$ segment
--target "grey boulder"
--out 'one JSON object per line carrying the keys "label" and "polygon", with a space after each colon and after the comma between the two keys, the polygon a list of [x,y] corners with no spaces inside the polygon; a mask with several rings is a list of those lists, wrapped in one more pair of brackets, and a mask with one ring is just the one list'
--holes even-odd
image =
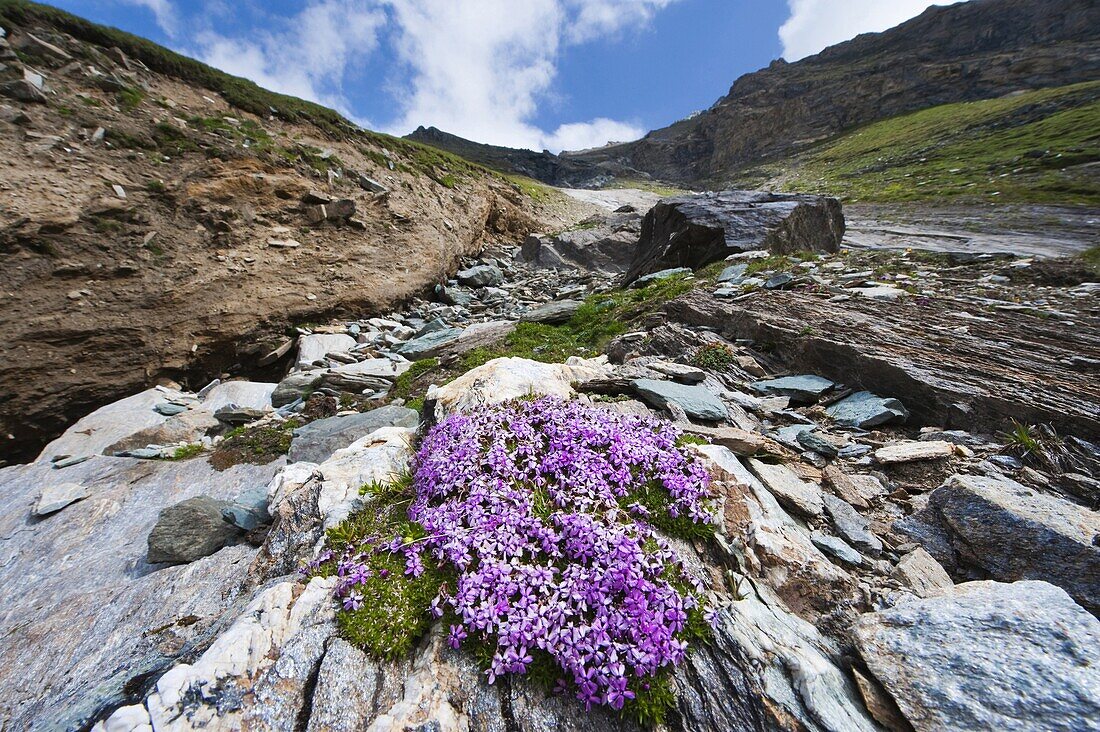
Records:
{"label": "grey boulder", "polygon": [[635,257],[623,280],[626,284],[647,273],[670,267],[688,267],[696,269],[721,260],[731,254],[753,250],[767,250],[780,254],[804,250],[834,252],[838,250],[845,228],[841,205],[836,199],[817,196],[750,191],[727,190],[662,199],[645,216]]}
{"label": "grey boulder", "polygon": [[950,572],[959,573],[968,568],[977,568],[992,578],[1003,581],[1043,580],[1063,588],[1078,602],[1091,611],[1100,611],[1100,547],[1095,543],[1100,531],[1100,513],[1059,498],[1037,492],[1010,479],[956,474],[930,495],[926,508],[893,524],[894,529],[918,542]]}
{"label": "grey boulder", "polygon": [[447,328],[429,333],[398,345],[393,350],[411,360],[421,359],[435,356],[447,346],[457,342],[464,330],[460,328]]}
{"label": "grey boulder", "polygon": [[544,304],[529,311],[522,316],[522,321],[549,324],[559,324],[568,321],[577,311],[583,303],[575,300],[561,300]]}
{"label": "grey boulder", "polygon": [[684,276],[692,274],[692,269],[681,267],[679,268],[670,268],[661,270],[641,277],[635,280],[632,284],[633,287],[638,288],[644,287],[663,280],[675,277]]}
{"label": "grey boulder", "polygon": [[862,391],[853,394],[825,408],[826,413],[839,424],[850,427],[867,428],[895,422],[905,422],[909,415],[908,411],[899,400],[892,398],[884,398],[867,391]]}
{"label": "grey boulder", "polygon": [[771,396],[785,396],[790,398],[793,403],[802,404],[813,404],[823,395],[834,387],[834,383],[828,379],[814,375],[798,375],[754,382],[750,384],[750,388],[759,393]]}
{"label": "grey boulder", "polygon": [[238,540],[242,534],[241,529],[225,520],[222,513],[233,508],[232,503],[207,496],[196,496],[162,510],[156,524],[149,535],[147,561],[152,564],[164,563],[185,564],[211,555]]}
{"label": "grey boulder", "polygon": [[271,394],[271,405],[277,408],[291,404],[311,393],[320,383],[324,374],[322,370],[297,372],[290,374],[278,384]]}
{"label": "grey boulder", "polygon": [[459,271],[456,275],[456,279],[462,284],[471,287],[487,287],[500,285],[504,280],[504,276],[501,270],[497,267],[492,265],[482,264]]}
{"label": "grey boulder", "polygon": [[389,405],[363,413],[317,420],[295,430],[289,453],[291,462],[303,462],[322,463],[339,450],[382,427],[391,426],[414,428],[419,424],[419,413],[407,408]]}
{"label": "grey boulder", "polygon": [[870,669],[917,732],[949,730],[1060,731],[1096,730],[1100,713],[1100,664],[1096,663],[1100,643],[1100,623],[1059,588],[1044,582],[1032,581],[1007,584],[983,581],[960,584],[928,599],[910,598],[889,609],[860,617],[854,628],[855,644]]}
{"label": "grey boulder", "polygon": [[698,385],[686,385],[672,382],[649,379],[636,379],[632,383],[633,388],[644,401],[657,408],[663,409],[671,402],[680,406],[688,416],[705,421],[723,421],[727,419],[728,413],[724,403],[706,387]]}

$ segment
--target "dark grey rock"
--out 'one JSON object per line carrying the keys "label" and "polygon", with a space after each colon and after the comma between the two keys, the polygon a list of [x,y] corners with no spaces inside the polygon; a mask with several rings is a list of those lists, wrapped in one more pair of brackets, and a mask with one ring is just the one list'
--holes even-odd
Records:
{"label": "dark grey rock", "polygon": [[1078,602],[1092,612],[1100,611],[1100,547],[1095,543],[1100,531],[1100,513],[1048,494],[1039,493],[1008,478],[964,475],[955,475],[932,493],[924,509],[893,524],[894,529],[918,542],[952,574],[958,574],[968,568],[977,568],[994,579],[1003,581],[1042,580],[1063,588]]}
{"label": "dark grey rock", "polygon": [[461,289],[444,285],[436,285],[435,292],[440,301],[450,305],[468,307],[473,301],[473,295]]}
{"label": "dark grey rock", "polygon": [[910,414],[899,400],[892,398],[884,398],[867,391],[859,391],[829,406],[824,411],[839,424],[864,429],[889,423],[905,422]]}
{"label": "dark grey rock", "polygon": [[779,273],[767,279],[764,283],[764,288],[770,290],[783,289],[790,285],[794,280],[793,274],[785,273]]}
{"label": "dark grey rock", "polygon": [[807,449],[824,456],[832,458],[837,456],[839,451],[836,446],[817,433],[811,430],[807,430],[798,432],[796,438],[798,444]]}
{"label": "dark grey rock", "polygon": [[456,343],[464,330],[460,328],[447,328],[443,330],[435,331],[395,346],[393,350],[411,361],[434,356],[447,346]]}
{"label": "dark grey rock", "polygon": [[845,228],[841,205],[836,199],[816,196],[748,191],[721,191],[664,199],[657,203],[645,216],[636,255],[623,279],[624,283],[632,282],[643,274],[671,267],[688,267],[696,269],[721,260],[730,254],[753,250],[769,250],[775,253],[789,253],[801,250],[834,252],[838,250]]}
{"label": "dark grey rock", "polygon": [[723,421],[727,419],[728,413],[724,403],[712,392],[704,386],[694,385],[686,385],[673,382],[648,379],[637,379],[632,382],[632,386],[642,399],[654,407],[663,409],[671,402],[680,406],[689,417],[707,421]]}
{"label": "dark grey rock", "polygon": [[46,95],[34,85],[28,81],[23,79],[19,79],[0,84],[0,95],[12,98],[22,102],[35,103],[45,103],[48,101]]}
{"label": "dark grey rock", "polygon": [[231,503],[206,496],[198,496],[181,502],[162,510],[156,524],[149,535],[147,561],[154,563],[185,564],[210,555],[238,540],[243,532],[223,519],[223,511],[233,508]]}
{"label": "dark grey rock", "polygon": [[619,212],[613,215],[587,221],[584,228],[553,234],[533,234],[524,241],[519,255],[522,260],[540,267],[621,273],[628,268],[636,250],[641,227],[641,216],[633,212]]}
{"label": "dark grey rock", "polygon": [[266,411],[249,407],[241,407],[235,404],[228,404],[216,410],[214,414],[215,418],[222,422],[229,424],[246,424],[261,418],[267,414]]}
{"label": "dark grey rock", "polygon": [[956,585],[931,598],[907,598],[893,608],[862,616],[854,627],[854,640],[869,669],[893,699],[917,732],[986,730],[1075,732],[1096,729],[1100,714],[1100,665],[1096,663],[1100,640],[1100,622],[1070,599],[1063,590],[1044,582],[1032,581],[1007,584],[984,581]]}
{"label": "dark grey rock", "polygon": [[882,552],[883,546],[881,541],[870,529],[870,521],[865,518],[851,505],[842,499],[823,491],[824,508],[831,518],[838,534],[847,542],[859,549],[877,555]]}
{"label": "dark grey rock", "polygon": [[306,396],[318,387],[324,373],[320,371],[303,371],[305,372],[292,373],[281,381],[271,394],[271,404],[277,408],[290,404]]}
{"label": "dark grey rock", "polygon": [[750,388],[759,393],[774,396],[788,396],[794,404],[814,404],[823,395],[834,387],[834,383],[828,379],[814,375],[798,375],[750,383]]}
{"label": "dark grey rock", "polygon": [[493,265],[482,264],[459,271],[456,275],[456,279],[462,284],[471,287],[483,287],[496,286],[500,284],[504,281],[504,276],[501,270],[497,267]]}
{"label": "dark grey rock", "polygon": [[583,303],[575,300],[561,300],[544,304],[529,311],[522,316],[523,321],[550,324],[559,324],[568,321],[577,311]]}
{"label": "dark grey rock", "polygon": [[809,536],[813,544],[828,555],[847,564],[854,566],[861,566],[864,561],[862,555],[841,539],[818,531],[812,531]]}
{"label": "dark grey rock", "polygon": [[289,453],[291,462],[306,462],[321,463],[328,459],[336,450],[344,448],[359,439],[382,427],[391,426],[414,428],[419,424],[419,413],[407,408],[390,405],[359,414],[333,417],[314,421],[295,430]]}

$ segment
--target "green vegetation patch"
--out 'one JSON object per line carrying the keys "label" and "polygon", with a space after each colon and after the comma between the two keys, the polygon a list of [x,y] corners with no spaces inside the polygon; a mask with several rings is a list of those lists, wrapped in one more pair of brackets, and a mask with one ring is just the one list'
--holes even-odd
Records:
{"label": "green vegetation patch", "polygon": [[772,181],[785,190],[830,193],[848,201],[889,202],[947,199],[1097,205],[1100,201],[1100,179],[1093,166],[1100,158],[1100,82],[1091,82],[979,101],[944,105],[873,123],[843,134],[781,164],[764,166],[745,173],[742,181]]}
{"label": "green vegetation patch", "polygon": [[288,453],[291,445],[294,429],[303,425],[301,420],[292,418],[280,423],[257,426],[246,426],[232,429],[210,457],[210,463],[217,471],[223,471],[235,465],[244,463],[264,465]]}

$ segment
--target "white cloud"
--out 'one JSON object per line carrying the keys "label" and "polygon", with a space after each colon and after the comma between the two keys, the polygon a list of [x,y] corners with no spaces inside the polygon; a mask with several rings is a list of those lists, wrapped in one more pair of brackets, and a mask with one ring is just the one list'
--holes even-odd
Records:
{"label": "white cloud", "polygon": [[937,3],[925,0],[825,0],[788,0],[791,15],[778,32],[783,45],[783,57],[788,61],[794,61],[819,52],[829,46],[852,38],[861,33],[882,31],[893,27],[919,14],[932,5],[951,5],[953,0],[941,0]]}
{"label": "white cloud", "polygon": [[399,104],[385,130],[402,135],[422,124],[475,140],[514,147],[557,150],[590,147],[640,137],[645,130],[633,123],[602,118],[572,122],[547,131],[534,124],[540,105],[552,99],[559,58],[566,47],[615,36],[644,27],[659,11],[676,0],[313,0],[295,18],[280,21],[280,27],[233,38],[211,31],[197,33],[198,55],[210,64],[272,89],[327,104],[355,119],[343,83],[374,55],[381,35],[394,50],[395,57],[385,59],[388,84]]}
{"label": "white cloud", "polygon": [[392,7],[399,58],[412,73],[407,93],[400,99],[403,112],[388,128],[399,135],[423,123],[464,137],[511,147],[558,150],[601,145],[611,140],[635,139],[645,132],[636,125],[604,118],[566,124],[551,132],[540,129],[531,122],[541,102],[550,94],[560,53],[567,45],[586,42],[643,26],[656,12],[674,0],[466,0],[385,0]]}
{"label": "white cloud", "polygon": [[295,17],[280,22],[276,27],[252,33],[248,39],[230,38],[213,31],[205,31],[197,33],[198,55],[202,60],[229,73],[247,78],[266,88],[322,103],[350,115],[349,104],[342,91],[342,81],[360,62],[377,48],[379,30],[386,21],[385,13],[360,0],[311,0]]}
{"label": "white cloud", "polygon": [[157,24],[164,32],[170,36],[175,36],[178,26],[178,18],[175,9],[169,0],[122,0],[127,3],[147,8],[153,13]]}

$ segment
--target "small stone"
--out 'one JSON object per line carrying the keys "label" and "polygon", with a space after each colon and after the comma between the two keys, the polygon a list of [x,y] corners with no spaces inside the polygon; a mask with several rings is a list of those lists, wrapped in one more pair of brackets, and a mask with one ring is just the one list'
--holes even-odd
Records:
{"label": "small stone", "polygon": [[170,417],[180,414],[188,410],[187,406],[166,402],[154,405],[154,410],[159,414]]}
{"label": "small stone", "polygon": [[903,422],[908,419],[909,413],[899,400],[891,398],[883,398],[865,390],[853,394],[827,407],[824,411],[839,424],[846,426],[866,429],[872,427],[895,422]]}
{"label": "small stone", "polygon": [[199,496],[171,506],[161,511],[158,519],[148,538],[148,550],[147,561],[152,564],[163,563],[188,563],[212,554],[236,541],[242,534],[240,529],[224,520],[223,511],[232,508],[232,504],[206,496]]}
{"label": "small stone", "polygon": [[87,487],[76,483],[48,484],[42,491],[36,503],[33,513],[37,516],[45,516],[61,510],[71,504],[88,497],[91,493]]}
{"label": "small stone", "polygon": [[882,464],[896,464],[928,460],[938,460],[948,458],[954,454],[954,448],[950,443],[941,441],[922,442],[918,441],[905,441],[877,449],[874,454],[876,461]]}
{"label": "small stone", "polygon": [[863,557],[853,548],[839,538],[816,531],[811,531],[810,536],[812,543],[828,555],[845,563],[854,566],[861,566],[864,562]]}
{"label": "small stone", "polygon": [[724,403],[712,392],[704,386],[694,385],[690,386],[672,382],[649,379],[637,379],[632,382],[633,388],[644,401],[659,409],[665,409],[670,402],[679,405],[689,417],[706,421],[725,421],[728,417],[728,412]]}
{"label": "small stone", "polygon": [[825,493],[823,498],[826,511],[832,519],[838,534],[849,543],[857,548],[868,552],[874,555],[880,554],[883,547],[881,540],[869,530],[870,522],[860,514],[849,504],[841,499]]}
{"label": "small stone", "polygon": [[923,548],[919,546],[902,558],[892,572],[894,577],[912,589],[918,597],[930,597],[941,593],[946,589],[951,588],[954,584],[944,568]]}
{"label": "small stone", "polygon": [[297,248],[301,246],[300,242],[292,239],[269,239],[266,244],[272,248],[282,248],[286,249]]}
{"label": "small stone", "polygon": [[750,388],[757,392],[769,395],[779,395],[789,397],[794,404],[813,404],[824,394],[834,387],[834,383],[828,379],[814,375],[799,375],[754,382],[750,384]]}
{"label": "small stone", "polygon": [[730,283],[737,284],[745,277],[748,268],[748,264],[735,264],[724,269],[716,280],[720,283]]}
{"label": "small stone", "polygon": [[479,265],[457,272],[456,279],[462,284],[471,287],[483,287],[496,286],[500,284],[504,281],[504,276],[502,271],[498,267],[491,265]]}
{"label": "small stone", "polygon": [[767,463],[756,459],[749,459],[749,466],[766,487],[785,508],[805,517],[821,517],[824,511],[822,492],[818,485],[804,481],[790,469],[784,465]]}
{"label": "small stone", "polygon": [[860,474],[849,475],[835,466],[829,466],[824,471],[823,475],[826,482],[830,485],[840,498],[853,505],[862,508],[870,508],[874,501],[886,492],[880,481],[873,476]]}
{"label": "small stone", "polygon": [[116,196],[120,199],[127,199],[127,194],[125,190],[122,186],[114,183],[111,187]]}
{"label": "small stone", "polygon": [[794,281],[794,277],[788,273],[781,273],[771,277],[765,281],[763,287],[768,290],[773,290],[782,289],[788,286]]}
{"label": "small stone", "polygon": [[544,304],[529,311],[522,316],[522,321],[550,324],[558,324],[566,322],[576,313],[583,303],[575,300],[561,300]]}
{"label": "small stone", "polygon": [[832,458],[838,456],[838,448],[820,434],[811,430],[806,430],[798,433],[796,438],[798,443],[805,448],[826,457]]}
{"label": "small stone", "polygon": [[649,368],[670,377],[677,382],[688,384],[696,384],[704,381],[707,375],[705,371],[697,367],[672,362],[663,361],[652,363],[648,365]]}

